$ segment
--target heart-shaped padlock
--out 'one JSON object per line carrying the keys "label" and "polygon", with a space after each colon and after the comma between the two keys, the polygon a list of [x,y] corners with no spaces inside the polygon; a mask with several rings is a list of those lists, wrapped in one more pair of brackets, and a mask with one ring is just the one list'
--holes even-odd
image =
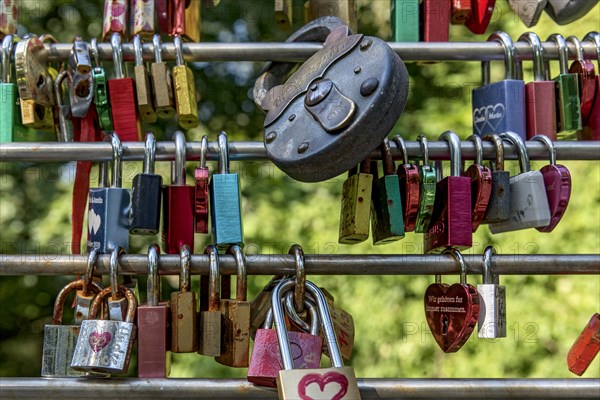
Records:
{"label": "heart-shaped padlock", "polygon": [[283,171],[296,180],[307,182],[317,182],[332,178],[352,168],[363,160],[376,149],[394,126],[404,107],[408,93],[408,73],[400,57],[381,39],[351,33],[348,27],[335,17],[324,17],[310,22],[289,38],[288,41],[316,40],[325,41],[323,48],[306,61],[288,80],[283,83],[293,64],[272,63],[267,65],[266,70],[256,81],[254,91],[254,102],[267,113],[265,120],[265,145],[268,156]]}
{"label": "heart-shaped padlock", "polygon": [[478,293],[475,287],[466,283],[466,265],[463,257],[457,249],[447,249],[443,254],[451,254],[460,265],[461,271],[460,284],[447,285],[441,283],[441,277],[436,274],[436,283],[429,285],[424,296],[426,319],[435,340],[442,350],[447,353],[458,351],[466,342],[474,329],[478,319],[480,306]]}

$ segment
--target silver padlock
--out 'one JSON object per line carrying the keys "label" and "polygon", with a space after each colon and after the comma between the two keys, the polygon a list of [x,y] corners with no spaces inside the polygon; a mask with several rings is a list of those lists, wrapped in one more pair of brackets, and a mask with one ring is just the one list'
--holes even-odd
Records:
{"label": "silver padlock", "polygon": [[[91,290],[92,284],[96,285],[93,281],[93,274],[99,253],[99,250],[95,248],[89,253],[86,274],[84,277],[84,285],[82,290],[77,290],[76,294],[74,320],[73,325],[81,325],[82,321],[89,318],[89,308],[99,290],[95,291]],[[97,287],[102,290],[100,286]]]}
{"label": "silver padlock", "polygon": [[90,310],[90,320],[83,321],[71,363],[71,367],[79,371],[118,374],[127,374],[131,355],[136,336],[136,327],[133,323],[137,307],[137,301],[133,292],[125,286],[118,286],[119,294],[126,297],[128,301],[127,317],[125,321],[96,320],[101,304],[111,293],[111,288],[106,288],[99,293],[94,301]]}
{"label": "silver padlock", "polygon": [[505,286],[499,285],[499,281],[498,276],[493,274],[491,269],[492,257],[495,252],[494,246],[487,246],[484,251],[482,263],[483,272],[482,273],[482,284],[478,284],[477,288],[480,298],[480,310],[478,320],[478,338],[495,338],[506,337],[506,299]]}
{"label": "silver padlock", "polygon": [[[79,377],[85,375],[85,373],[71,369],[70,365],[76,343],[79,335],[80,329],[80,325],[61,325],[65,300],[70,293],[75,290],[82,290],[85,285],[85,280],[77,280],[66,285],[59,293],[56,299],[54,307],[52,324],[44,326],[44,335],[41,376],[46,377]],[[93,292],[98,293],[103,289],[93,282],[89,290]]]}
{"label": "silver padlock", "polygon": [[501,133],[501,138],[510,141],[517,149],[519,156],[519,160],[521,173],[510,178],[510,216],[508,220],[496,223],[489,224],[490,231],[494,234],[530,228],[547,226],[550,222],[551,216],[543,176],[540,171],[531,171],[529,159],[525,145],[521,137],[512,132]]}
{"label": "silver padlock", "polygon": [[539,19],[543,12],[549,0],[508,0],[511,8],[519,17],[522,21],[527,27],[533,27],[538,23]]}
{"label": "silver padlock", "polygon": [[548,15],[557,23],[560,25],[565,25],[575,21],[586,15],[598,2],[598,0],[549,0],[545,10]]}

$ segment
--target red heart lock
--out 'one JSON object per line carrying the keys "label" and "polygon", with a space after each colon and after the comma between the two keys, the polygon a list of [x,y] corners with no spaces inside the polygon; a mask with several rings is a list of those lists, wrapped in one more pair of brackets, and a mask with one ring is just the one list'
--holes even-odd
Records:
{"label": "red heart lock", "polygon": [[434,338],[442,350],[447,353],[458,351],[468,339],[478,321],[479,311],[479,294],[474,286],[464,283],[451,285],[436,283],[430,285],[425,292],[425,311],[427,322]]}
{"label": "red heart lock", "polygon": [[472,0],[471,5],[471,13],[470,17],[466,20],[465,24],[473,33],[478,34],[484,34],[488,26],[492,16],[495,6],[496,0]]}
{"label": "red heart lock", "polygon": [[332,371],[324,374],[313,373],[305,375],[298,383],[298,395],[300,396],[300,400],[313,400],[313,398],[306,395],[306,391],[308,386],[313,383],[317,383],[322,393],[324,391],[326,386],[331,383],[336,383],[341,387],[338,391],[330,400],[341,400],[348,391],[348,381],[347,377],[340,373]]}
{"label": "red heart lock", "polygon": [[110,332],[92,332],[89,337],[88,341],[93,351],[97,353],[103,349],[109,344],[112,339],[112,336]]}

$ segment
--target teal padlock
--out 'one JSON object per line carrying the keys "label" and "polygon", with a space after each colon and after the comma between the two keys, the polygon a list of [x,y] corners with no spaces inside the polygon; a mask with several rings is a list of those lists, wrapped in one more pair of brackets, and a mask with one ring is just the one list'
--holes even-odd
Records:
{"label": "teal padlock", "polygon": [[396,42],[419,42],[419,7],[419,0],[391,0],[391,20],[393,35],[392,41]]}
{"label": "teal padlock", "polygon": [[11,71],[10,56],[12,52],[13,42],[13,35],[6,35],[2,41],[2,64],[0,80],[0,143],[13,142],[13,135],[14,127],[16,122],[15,118],[16,112],[17,90],[16,84],[11,81]]}
{"label": "teal padlock", "polygon": [[225,248],[230,245],[234,244],[243,245],[243,234],[241,214],[241,199],[238,173],[229,173],[229,153],[227,136],[225,132],[221,132],[218,137],[219,153],[219,172],[212,175],[210,183],[210,208],[213,239],[214,243],[220,248]]}

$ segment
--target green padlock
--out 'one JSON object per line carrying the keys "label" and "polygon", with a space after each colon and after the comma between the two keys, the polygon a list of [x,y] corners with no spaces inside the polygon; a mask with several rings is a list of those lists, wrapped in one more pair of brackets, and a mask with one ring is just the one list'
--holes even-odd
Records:
{"label": "green padlock", "polygon": [[107,81],[106,78],[105,71],[101,64],[98,52],[97,42],[95,38],[92,38],[90,42],[91,53],[94,60],[95,65],[92,69],[92,73],[94,94],[94,102],[98,116],[99,124],[100,128],[105,131],[112,131],[113,129],[110,107],[108,101]]}
{"label": "green padlock", "polygon": [[243,245],[243,235],[241,215],[241,205],[239,181],[239,177],[237,173],[229,173],[229,163],[228,142],[226,132],[221,132],[218,137],[219,151],[219,172],[212,175],[210,183],[210,209],[212,225],[213,241],[221,250],[233,244]]}
{"label": "green padlock", "polygon": [[392,156],[388,139],[386,138],[381,146],[381,154],[383,162],[383,168],[384,176],[378,178],[376,163],[372,163],[371,169],[374,179],[372,192],[371,213],[371,220],[373,236],[373,245],[379,245],[396,241],[404,237],[405,233],[399,182]]}
{"label": "green padlock", "polygon": [[13,133],[15,122],[17,94],[17,85],[11,81],[11,71],[10,56],[12,52],[13,44],[13,35],[6,35],[2,41],[2,68],[0,78],[0,143],[13,142]]}
{"label": "green padlock", "polygon": [[419,135],[417,140],[420,144],[423,157],[423,164],[419,166],[420,188],[419,207],[415,229],[415,233],[425,233],[429,225],[433,211],[435,200],[437,177],[436,169],[429,161],[428,149],[427,144],[427,138],[423,135]]}
{"label": "green padlock", "polygon": [[[567,44],[563,36],[559,34],[553,34],[548,37],[547,41],[554,41],[558,47],[560,74],[556,77],[552,79],[556,82],[556,88],[557,132],[563,132],[562,136],[558,134],[558,138],[565,138],[574,132],[582,128],[582,123],[579,92],[579,79],[577,74],[569,73],[568,62],[568,49]],[[546,60],[546,72],[550,74],[549,62]],[[549,75],[546,79],[550,79]]]}
{"label": "green padlock", "polygon": [[369,236],[371,199],[373,180],[373,176],[370,172],[370,156],[360,164],[360,168],[356,167],[349,171],[349,175],[343,185],[339,233],[339,243],[344,244],[353,244],[365,241]]}
{"label": "green padlock", "polygon": [[391,19],[393,34],[393,42],[419,42],[419,0],[391,0]]}

